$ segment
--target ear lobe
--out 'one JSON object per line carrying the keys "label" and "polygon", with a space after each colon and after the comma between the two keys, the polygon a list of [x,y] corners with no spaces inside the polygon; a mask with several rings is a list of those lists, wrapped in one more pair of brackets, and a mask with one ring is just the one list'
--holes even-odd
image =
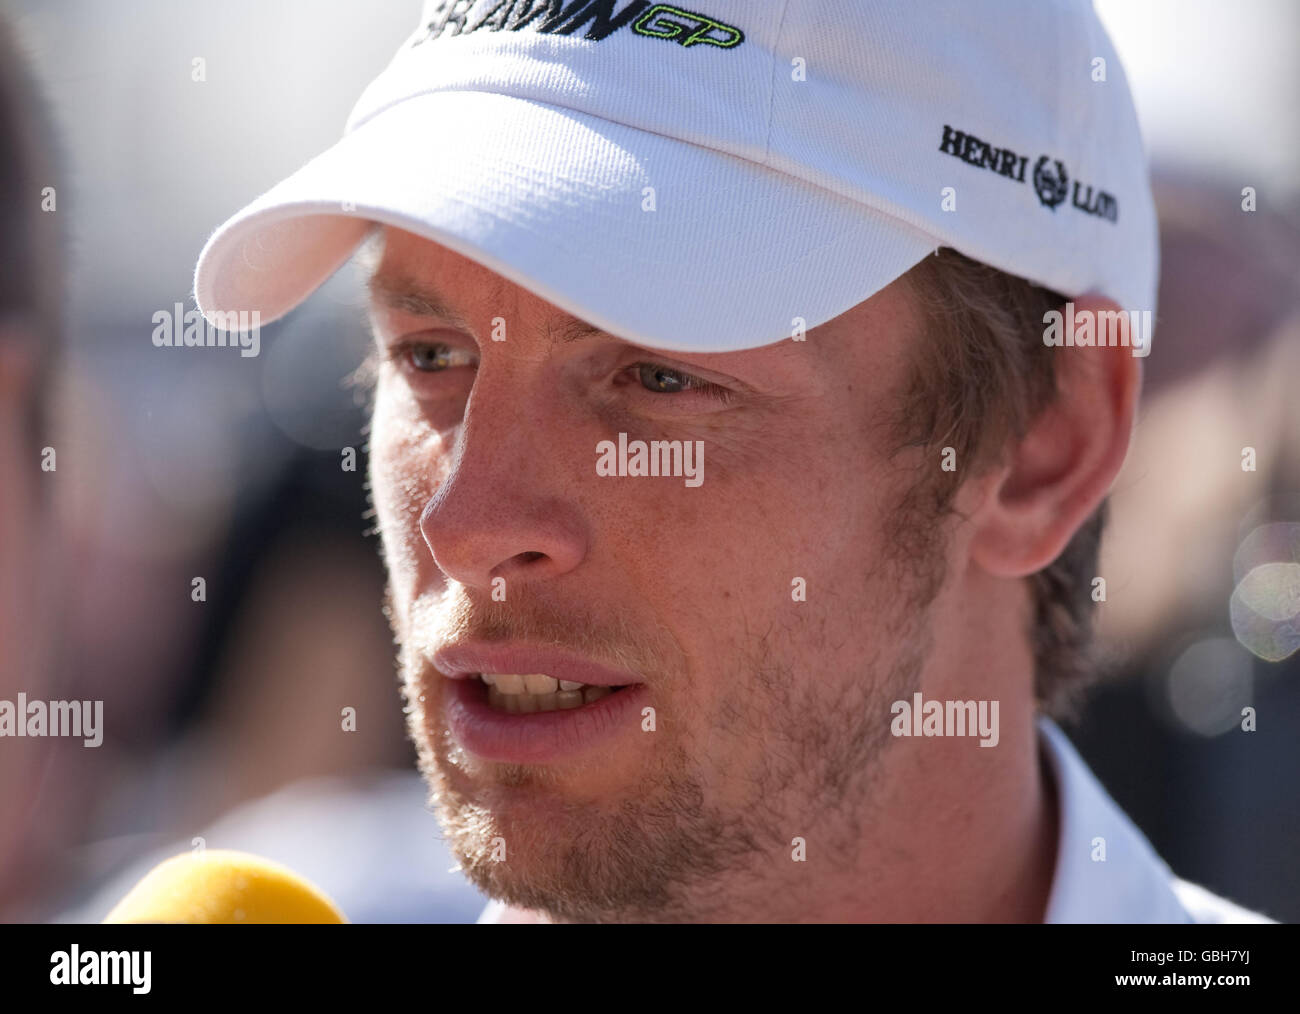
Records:
{"label": "ear lobe", "polygon": [[1051,346],[1047,352],[1056,358],[1056,397],[1030,424],[1024,436],[1004,448],[1003,468],[975,515],[971,552],[973,561],[994,577],[1021,578],[1049,566],[1103,500],[1123,462],[1129,444],[1141,377],[1139,351],[1130,347],[1128,317],[1112,301],[1088,295],[1074,302],[1074,320],[1094,323],[1090,338],[1081,326],[1075,328],[1079,338],[1096,344]]}

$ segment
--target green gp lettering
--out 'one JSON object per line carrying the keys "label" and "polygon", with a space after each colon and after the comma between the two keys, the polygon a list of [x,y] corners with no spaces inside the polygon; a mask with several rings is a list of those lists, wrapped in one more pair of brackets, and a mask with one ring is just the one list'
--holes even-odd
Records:
{"label": "green gp lettering", "polygon": [[[703,15],[685,11],[667,4],[656,4],[642,15],[632,26],[637,33],[676,42],[687,48],[700,42],[724,48],[734,47],[744,40],[744,36],[740,29],[714,20]],[[715,31],[722,33],[721,37],[710,34]]]}

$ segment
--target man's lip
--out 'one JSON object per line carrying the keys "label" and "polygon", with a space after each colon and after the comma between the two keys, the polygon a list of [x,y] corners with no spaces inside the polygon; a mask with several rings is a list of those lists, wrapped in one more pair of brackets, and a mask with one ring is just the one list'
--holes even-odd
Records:
{"label": "man's lip", "polygon": [[444,646],[434,653],[432,661],[435,668],[445,676],[454,679],[467,679],[482,674],[523,674],[543,673],[558,679],[573,681],[595,686],[625,686],[644,682],[637,674],[601,665],[578,654],[546,646],[500,643],[493,644],[467,642]]}

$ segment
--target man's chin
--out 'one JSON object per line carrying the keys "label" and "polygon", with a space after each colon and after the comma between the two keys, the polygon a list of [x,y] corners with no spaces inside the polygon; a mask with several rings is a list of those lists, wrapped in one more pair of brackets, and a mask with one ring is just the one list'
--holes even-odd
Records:
{"label": "man's chin", "polygon": [[647,921],[682,918],[682,895],[695,877],[712,870],[711,846],[728,838],[701,808],[703,793],[698,783],[684,777],[686,758],[678,756],[671,774],[653,764],[637,766],[634,759],[571,767],[491,763],[468,757],[445,737],[430,737],[420,746],[420,766],[447,843],[466,877],[487,895],[512,906],[542,912],[558,921],[599,922],[624,920]]}
{"label": "man's chin", "polygon": [[430,783],[431,797],[449,847],[466,877],[488,896],[513,906],[544,912],[556,920],[597,921],[611,919],[631,905],[662,904],[665,900],[637,886],[637,847],[631,842],[621,842],[615,828],[620,819],[618,806],[593,802],[579,803],[565,797],[552,773],[534,766],[486,764],[472,776],[459,767],[435,771]]}

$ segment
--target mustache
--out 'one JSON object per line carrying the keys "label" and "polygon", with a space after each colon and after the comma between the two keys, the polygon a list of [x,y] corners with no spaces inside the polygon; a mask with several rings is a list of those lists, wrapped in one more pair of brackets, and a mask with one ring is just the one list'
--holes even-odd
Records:
{"label": "mustache", "polygon": [[420,595],[403,609],[389,585],[385,594],[385,609],[403,654],[409,661],[418,658],[423,669],[439,648],[461,643],[518,643],[564,649],[613,668],[663,676],[685,671],[686,653],[669,629],[659,621],[634,616],[630,610],[608,605],[595,608],[571,602],[558,605],[524,586],[510,588],[508,601],[497,601],[450,581],[442,591]]}

